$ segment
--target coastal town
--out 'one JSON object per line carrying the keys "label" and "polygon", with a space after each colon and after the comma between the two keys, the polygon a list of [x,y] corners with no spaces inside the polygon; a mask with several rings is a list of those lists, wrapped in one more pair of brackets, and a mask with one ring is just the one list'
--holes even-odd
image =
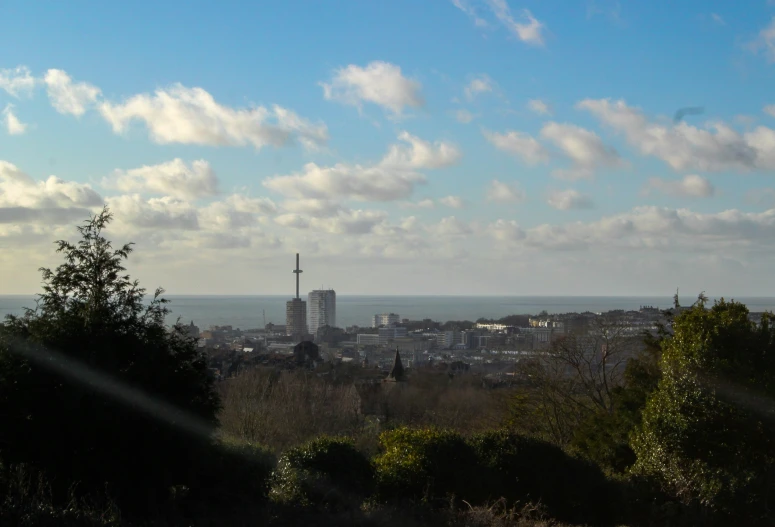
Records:
{"label": "coastal town", "polygon": [[558,340],[568,337],[581,337],[594,340],[596,349],[614,345],[608,341],[627,342],[627,356],[634,356],[641,348],[644,334],[655,334],[660,324],[667,324],[663,310],[650,306],[640,306],[636,309],[602,312],[514,314],[495,320],[456,321],[412,320],[395,313],[373,313],[369,327],[350,326],[343,328],[336,326],[336,292],[332,289],[310,291],[305,301],[299,295],[299,254],[296,254],[296,294],[286,305],[286,325],[268,323],[262,328],[238,328],[228,325],[198,328],[193,320],[185,327],[190,337],[195,337],[208,356],[212,373],[218,379],[228,379],[249,366],[274,366],[303,367],[313,369],[342,364],[364,369],[377,375],[388,375],[399,353],[404,368],[443,370],[481,375],[496,382],[507,380],[514,375],[515,367],[520,361],[545,354]]}

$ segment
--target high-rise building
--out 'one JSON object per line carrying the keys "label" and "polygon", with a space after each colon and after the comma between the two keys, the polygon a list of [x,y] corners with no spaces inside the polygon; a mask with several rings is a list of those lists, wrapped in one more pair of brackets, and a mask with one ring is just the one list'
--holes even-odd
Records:
{"label": "high-rise building", "polygon": [[311,334],[316,335],[319,328],[326,326],[336,327],[336,295],[333,289],[328,290],[314,290],[308,294],[308,316],[309,330]]}
{"label": "high-rise building", "polygon": [[393,313],[385,313],[381,314],[373,315],[372,322],[372,327],[376,328],[382,326],[392,326],[398,324],[400,320],[400,315]]}
{"label": "high-rise building", "polygon": [[296,297],[286,303],[286,334],[300,341],[304,336],[308,334],[306,315],[306,302],[300,299],[299,294],[299,276],[302,271],[299,267],[299,255],[297,252],[296,257],[296,269],[293,271],[296,275]]}

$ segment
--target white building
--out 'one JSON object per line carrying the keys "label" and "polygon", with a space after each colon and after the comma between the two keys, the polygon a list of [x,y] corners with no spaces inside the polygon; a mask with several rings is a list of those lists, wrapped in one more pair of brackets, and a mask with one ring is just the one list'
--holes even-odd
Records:
{"label": "white building", "polygon": [[377,328],[381,326],[390,326],[398,324],[400,321],[400,315],[393,313],[385,313],[381,314],[373,315],[372,322],[372,327]]}
{"label": "white building", "polygon": [[316,335],[318,329],[324,326],[336,327],[336,295],[334,290],[330,289],[328,290],[317,290],[311,291],[308,295],[307,308],[308,306],[308,315],[307,320],[311,334]]}

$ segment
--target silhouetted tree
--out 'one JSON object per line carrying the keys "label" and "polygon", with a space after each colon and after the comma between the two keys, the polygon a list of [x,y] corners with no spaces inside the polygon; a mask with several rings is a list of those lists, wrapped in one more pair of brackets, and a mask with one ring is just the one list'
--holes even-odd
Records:
{"label": "silhouetted tree", "polygon": [[115,249],[102,233],[112,218],[107,207],[78,227],[81,239],[76,243],[57,241],[58,251],[65,261],[54,270],[42,268],[43,288],[35,309],[28,309],[22,317],[9,316],[0,328],[0,455],[5,463],[24,463],[45,472],[53,481],[55,494],[76,482],[81,493],[106,487],[126,511],[153,508],[165,495],[170,485],[184,484],[192,461],[210,441],[210,433],[215,430],[219,401],[203,357],[182,326],[168,327],[164,325],[168,310],[160,288],[148,302],[143,289],[125,273],[123,263],[132,251],[132,243]]}

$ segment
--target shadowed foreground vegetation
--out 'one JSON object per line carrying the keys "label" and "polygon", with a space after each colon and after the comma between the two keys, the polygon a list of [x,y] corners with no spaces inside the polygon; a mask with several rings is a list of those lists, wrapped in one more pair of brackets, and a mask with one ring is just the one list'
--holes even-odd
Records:
{"label": "shadowed foreground vegetation", "polygon": [[213,525],[516,526],[585,525],[772,525],[775,502],[775,377],[775,335],[769,314],[755,325],[742,304],[722,301],[709,308],[703,296],[691,307],[666,313],[669,322],[656,334],[632,340],[613,323],[602,323],[591,336],[570,336],[557,342],[546,356],[519,364],[515,383],[495,387],[470,374],[411,372],[409,382],[378,397],[373,411],[364,412],[363,398],[353,381],[357,371],[332,366],[324,372],[252,369],[216,386],[195,343],[180,327],[164,327],[167,309],[160,290],[146,303],[143,289],[126,275],[123,266],[132,245],[114,249],[101,233],[111,220],[107,209],[79,228],[81,240],[57,244],[65,262],[54,270],[43,269],[44,287],[36,309],[6,320],[0,328],[0,525],[141,526]]}

